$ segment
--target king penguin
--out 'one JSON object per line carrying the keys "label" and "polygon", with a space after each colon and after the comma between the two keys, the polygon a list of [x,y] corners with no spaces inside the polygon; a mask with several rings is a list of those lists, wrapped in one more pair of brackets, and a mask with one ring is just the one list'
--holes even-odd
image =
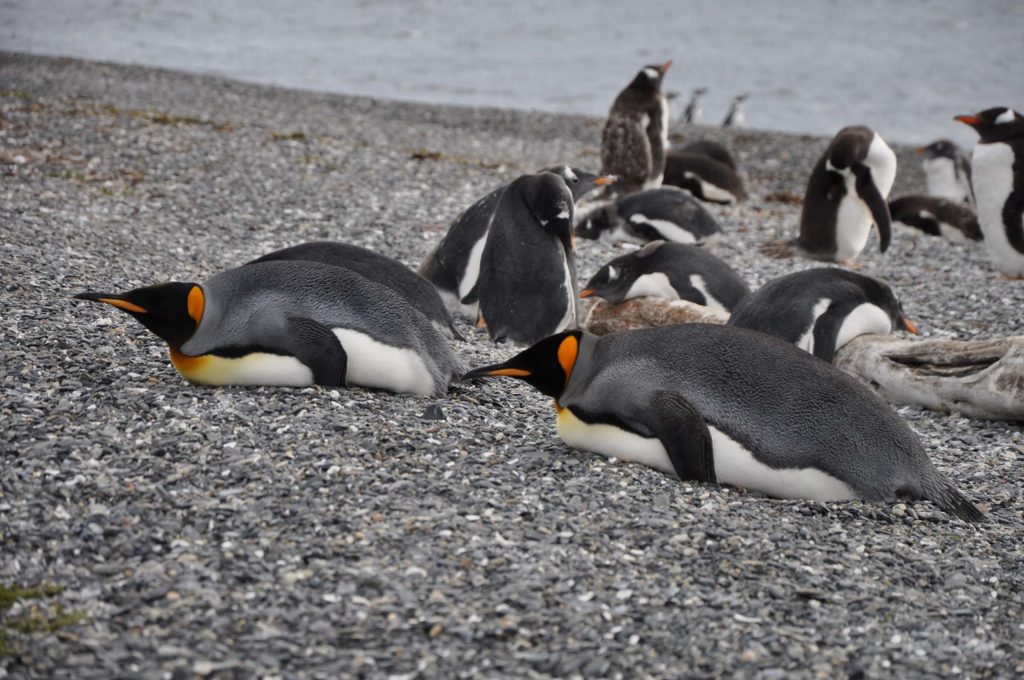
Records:
{"label": "king penguin", "polygon": [[851,126],[843,129],[837,134],[813,169],[807,187],[800,223],[800,233],[795,245],[806,255],[813,258],[849,264],[865,246],[873,223],[878,227],[881,252],[887,251],[891,238],[891,220],[885,200],[894,182],[896,171],[896,155],[877,133],[865,126]]}
{"label": "king penguin", "polygon": [[[499,200],[507,185],[503,185],[484,196],[457,217],[442,240],[420,265],[418,273],[435,287],[449,311],[475,323],[479,316],[479,299],[477,286],[480,273],[480,265],[490,226]],[[566,165],[561,165],[543,170],[560,175],[570,189],[575,202],[594,188],[614,183],[615,178],[595,175]]]}
{"label": "king penguin", "polygon": [[990,257],[996,267],[1007,277],[1017,279],[1024,278],[1024,116],[1007,107],[996,107],[971,115],[962,115],[954,118],[972,127],[981,137],[972,155],[972,175],[979,222]]}
{"label": "king penguin", "polygon": [[662,79],[673,62],[669,61],[663,64],[646,66],[616,98],[611,108],[602,135],[601,159],[603,175],[614,174],[618,179],[615,188],[618,193],[626,194],[661,185],[668,142],[669,110],[667,101],[661,91]]}
{"label": "king penguin", "polygon": [[462,368],[443,337],[426,317],[397,293],[350,270],[317,262],[273,261],[250,264],[223,272],[202,283],[171,282],[132,290],[122,294],[86,292],[76,298],[106,303],[128,313],[169,344],[171,363],[189,381],[205,385],[360,386],[425,396],[441,396]]}
{"label": "king penguin", "polygon": [[942,237],[953,242],[963,242],[967,240],[981,240],[983,236],[975,213],[966,203],[928,195],[908,195],[892,201],[888,204],[893,226],[903,226],[916,229],[926,234]]}
{"label": "king penguin", "polygon": [[756,490],[775,497],[833,501],[859,499],[868,501],[929,500],[947,512],[969,521],[981,521],[984,515],[943,475],[934,468],[917,436],[890,406],[852,377],[780,340],[735,327],[701,324],[690,324],[621,332],[599,337],[578,330],[549,337],[503,363],[473,369],[463,379],[496,376],[518,377],[556,401],[558,434],[567,445],[647,465],[683,480],[726,484]]}
{"label": "king penguin", "polygon": [[721,229],[712,215],[692,196],[676,187],[660,187],[621,197],[590,212],[576,224],[576,235],[588,239],[598,239],[606,233],[613,240],[643,244],[655,240],[663,240],[681,243],[702,244],[711,241],[720,235]]}
{"label": "king penguin", "polygon": [[581,291],[580,298],[595,296],[613,303],[644,296],[686,300],[715,309],[729,311],[750,292],[745,282],[731,267],[718,257],[697,246],[659,241],[654,241],[635,251],[615,258],[600,268]]}
{"label": "king penguin", "polygon": [[905,314],[901,303],[889,285],[877,279],[839,268],[815,268],[780,277],[769,282],[740,302],[730,315],[729,325],[757,331],[780,338],[828,362],[832,362],[836,351],[857,336],[870,333],[887,334],[900,329],[916,334],[917,329]]}
{"label": "king penguin", "polygon": [[959,203],[965,203],[973,208],[975,204],[972,189],[970,160],[964,151],[952,141],[947,139],[940,139],[926,146],[917,148],[918,153],[923,154],[922,167],[925,174],[927,194]]}

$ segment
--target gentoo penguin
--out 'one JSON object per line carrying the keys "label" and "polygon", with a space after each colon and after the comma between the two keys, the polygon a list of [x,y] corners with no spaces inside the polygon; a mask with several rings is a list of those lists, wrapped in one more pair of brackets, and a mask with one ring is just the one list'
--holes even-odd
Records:
{"label": "gentoo penguin", "polygon": [[552,333],[577,326],[578,300],[573,232],[574,201],[572,193],[562,176],[544,172],[520,177],[508,185],[496,205],[482,257],[478,284],[481,320],[487,327],[492,340],[529,344]]}
{"label": "gentoo penguin", "polygon": [[576,236],[595,240],[607,232],[613,240],[644,243],[658,239],[682,243],[704,243],[719,235],[721,231],[716,221],[695,198],[675,187],[663,187],[621,197],[616,201],[589,213],[576,225]]}
{"label": "gentoo penguin", "polygon": [[686,144],[681,147],[680,151],[688,153],[698,154],[710,157],[728,166],[734,170],[738,170],[738,166],[733,156],[725,146],[719,143],[706,139],[700,139]]}
{"label": "gentoo penguin", "polygon": [[930,195],[909,195],[892,201],[888,204],[893,226],[900,225],[913,228],[930,235],[941,236],[953,242],[963,242],[967,240],[982,240],[982,234],[975,212],[963,202],[956,202]]}
{"label": "gentoo penguin", "polygon": [[664,184],[678,187],[707,202],[731,204],[745,200],[747,196],[742,178],[735,168],[709,155],[682,150],[672,150],[667,154],[664,180]]}
{"label": "gentoo penguin", "polygon": [[722,127],[740,127],[744,126],[746,121],[745,112],[742,105],[749,96],[747,92],[733,98],[728,111],[722,123]]}
{"label": "gentoo penguin", "polygon": [[602,134],[601,175],[613,174],[618,178],[615,188],[619,193],[627,194],[647,188],[660,186],[665,164],[665,153],[668,147],[668,133],[669,117],[668,104],[660,89],[663,77],[671,65],[671,61],[662,64],[646,66],[616,98],[611,108]]}
{"label": "gentoo penguin", "polygon": [[463,339],[453,325],[451,316],[435,288],[425,279],[398,261],[359,246],[337,242],[322,241],[305,243],[275,251],[254,260],[249,264],[266,261],[295,260],[319,262],[349,269],[400,294],[431,321],[436,328],[456,339]]}
{"label": "gentoo penguin", "polygon": [[773,280],[741,301],[733,311],[727,324],[768,334],[782,339],[830,363],[837,350],[857,336],[870,333],[887,334],[900,329],[916,334],[917,330],[904,313],[901,303],[889,286],[880,280],[839,268],[816,268],[787,275]]}
{"label": "gentoo penguin", "polygon": [[[480,271],[480,264],[490,224],[499,199],[505,189],[504,185],[485,195],[457,217],[442,240],[419,267],[418,274],[434,285],[448,309],[453,313],[474,322],[479,318],[479,305],[477,283]],[[562,177],[572,192],[574,200],[578,200],[591,189],[614,182],[614,178],[595,175],[566,165],[545,169]]]}
{"label": "gentoo penguin", "polygon": [[581,299],[592,295],[614,303],[633,298],[646,296],[686,300],[713,308],[729,311],[750,292],[742,278],[723,260],[700,247],[657,240],[638,250],[615,258],[600,268],[580,293]]}
{"label": "gentoo penguin", "polygon": [[169,344],[172,365],[189,381],[206,385],[363,386],[424,396],[445,394],[448,382],[459,374],[461,366],[438,330],[401,295],[350,270],[316,262],[276,261],[251,264],[223,272],[202,283],[171,282],[115,294],[86,292],[76,298],[106,303],[125,311]]}
{"label": "gentoo penguin", "polygon": [[689,101],[681,117],[681,123],[686,124],[700,124],[703,119],[703,110],[702,99],[709,89],[705,87],[698,87],[693,90]]}
{"label": "gentoo penguin", "polygon": [[522,379],[555,400],[559,436],[570,446],[644,464],[681,479],[725,484],[757,490],[772,496],[827,501],[858,499],[872,501],[929,499],[945,511],[972,522],[984,517],[931,463],[919,439],[892,408],[854,378],[780,340],[733,326],[686,324],[615,333],[601,337],[577,330],[549,337],[505,362],[472,370],[463,377],[508,376]]}
{"label": "gentoo penguin", "polygon": [[1012,278],[1024,278],[1024,116],[1007,107],[996,107],[971,115],[956,116],[956,120],[972,126],[980,136],[979,143],[975,146],[972,158],[973,187],[978,210],[978,219],[990,257],[997,268],[1005,275]]}
{"label": "gentoo penguin", "polygon": [[877,133],[864,126],[851,126],[841,130],[835,137],[812,171],[807,187],[801,216],[800,233],[795,245],[806,255],[816,259],[848,263],[864,248],[873,222],[879,228],[880,252],[885,252],[891,240],[891,223],[885,199],[895,179],[896,155]]}
{"label": "gentoo penguin", "polygon": [[917,152],[924,155],[922,162],[922,168],[925,174],[928,194],[959,203],[965,203],[974,208],[974,200],[971,182],[970,160],[964,151],[950,139],[940,139],[926,146],[917,148]]}

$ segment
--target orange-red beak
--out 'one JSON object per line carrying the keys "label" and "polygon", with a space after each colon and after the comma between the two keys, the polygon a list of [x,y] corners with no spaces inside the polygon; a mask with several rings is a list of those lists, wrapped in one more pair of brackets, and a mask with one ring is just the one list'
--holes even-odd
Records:
{"label": "orange-red beak", "polygon": [[927,152],[927,148],[925,147],[918,147],[914,150],[919,154],[923,154]]}
{"label": "orange-red beak", "polygon": [[599,177],[593,180],[595,185],[602,186],[609,185],[615,183],[618,177],[614,175],[608,175],[606,176]]}
{"label": "orange-red beak", "polygon": [[970,125],[974,125],[980,123],[981,119],[975,115],[959,115],[954,117],[954,120]]}
{"label": "orange-red beak", "polygon": [[579,298],[586,298],[594,295],[595,290],[587,288],[580,291]]}
{"label": "orange-red beak", "polygon": [[663,72],[667,72],[670,68],[672,65],[673,61],[669,60],[662,65],[662,70]]}
{"label": "orange-red beak", "polygon": [[902,318],[903,323],[907,331],[912,334],[918,334],[918,328],[912,322],[909,318],[904,315]]}

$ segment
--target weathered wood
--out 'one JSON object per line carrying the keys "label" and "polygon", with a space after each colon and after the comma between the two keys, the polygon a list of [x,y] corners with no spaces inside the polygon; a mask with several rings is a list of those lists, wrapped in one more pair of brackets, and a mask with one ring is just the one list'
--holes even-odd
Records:
{"label": "weathered wood", "polygon": [[[1024,336],[974,341],[942,340],[910,340],[881,335],[863,335],[837,350],[834,365],[859,379],[893,404],[922,406],[937,411],[958,412],[971,417],[1003,420],[1024,421]],[[684,301],[653,298],[636,298],[614,305],[597,299],[584,308],[585,329],[599,335],[626,330],[686,323],[726,323],[729,314]]]}

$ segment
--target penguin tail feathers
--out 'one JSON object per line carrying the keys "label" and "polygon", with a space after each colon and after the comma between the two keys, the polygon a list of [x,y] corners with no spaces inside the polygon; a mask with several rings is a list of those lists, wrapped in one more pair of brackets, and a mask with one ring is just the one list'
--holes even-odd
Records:
{"label": "penguin tail feathers", "polygon": [[947,479],[937,474],[935,479],[928,484],[924,496],[944,511],[961,519],[968,522],[977,523],[985,521],[985,515]]}

